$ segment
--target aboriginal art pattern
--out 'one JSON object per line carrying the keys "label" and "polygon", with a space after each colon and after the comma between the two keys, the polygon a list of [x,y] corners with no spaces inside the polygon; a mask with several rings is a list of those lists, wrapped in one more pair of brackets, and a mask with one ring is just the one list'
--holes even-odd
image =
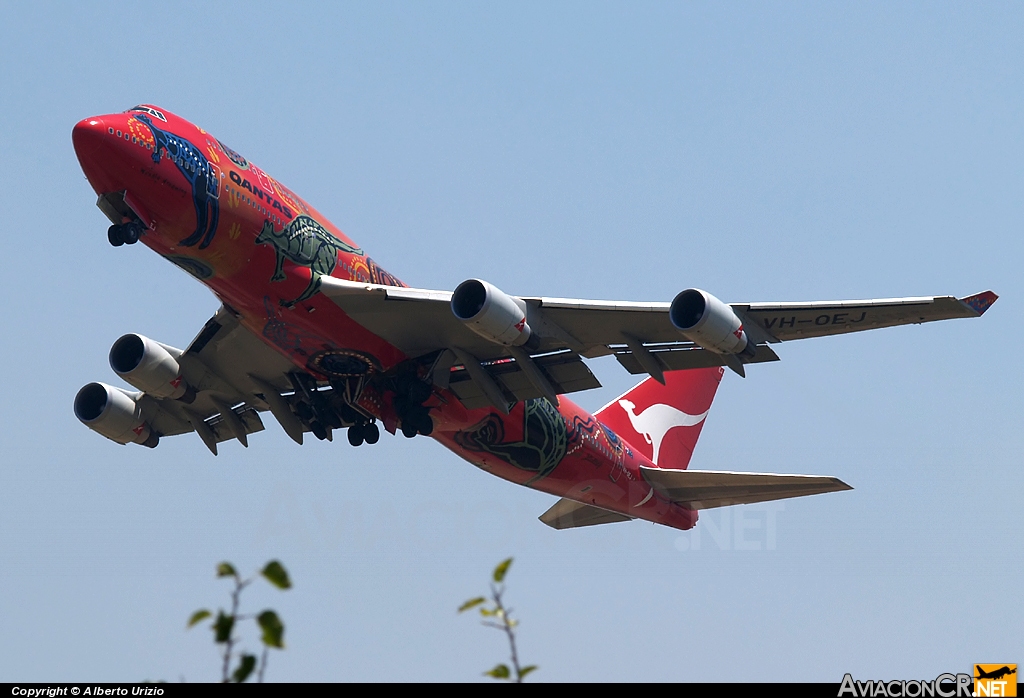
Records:
{"label": "aboriginal art pattern", "polygon": [[269,297],[264,296],[263,302],[267,315],[267,321],[262,331],[262,336],[289,354],[296,357],[301,357],[305,362],[317,352],[330,345],[326,339],[288,324],[278,316]]}
{"label": "aboriginal art pattern", "polygon": [[405,287],[406,285],[391,274],[379,266],[371,259],[367,257],[367,262],[370,278],[370,282],[374,284],[398,287]]}
{"label": "aboriginal art pattern", "polygon": [[166,255],[167,259],[194,277],[200,280],[206,280],[214,277],[214,271],[211,267],[200,260],[180,255]]}
{"label": "aboriginal art pattern", "polygon": [[317,293],[321,284],[321,276],[331,274],[337,264],[339,251],[364,256],[363,251],[338,239],[321,225],[309,216],[299,215],[279,232],[275,231],[272,223],[267,219],[260,233],[255,240],[255,244],[268,244],[273,246],[276,252],[276,266],[270,282],[280,282],[287,278],[283,268],[285,260],[310,269],[311,275],[309,283],[304,291],[294,299],[289,301],[281,300],[282,305],[288,307],[307,299]]}
{"label": "aboriginal art pattern", "polygon": [[523,412],[523,436],[521,440],[506,443],[504,424],[499,416],[492,413],[469,429],[454,434],[456,443],[467,450],[488,453],[520,469],[535,474],[526,484],[530,484],[548,475],[566,455],[569,437],[565,422],[555,406],[545,398],[525,400]]}
{"label": "aboriginal art pattern", "polygon": [[[616,433],[590,415],[584,416],[574,415],[569,424],[569,455],[582,451],[581,458],[599,468],[604,468],[611,460],[611,467],[608,471],[608,478],[615,482],[622,473],[629,479],[633,478],[624,466],[624,456],[633,457],[632,451]],[[594,451],[603,451],[605,458],[598,457]],[[602,437],[607,445],[602,443]]]}
{"label": "aboriginal art pattern", "polygon": [[332,378],[355,378],[367,376],[379,368],[371,355],[352,349],[329,349],[319,352],[311,357],[307,364],[308,367]]}
{"label": "aboriginal art pattern", "polygon": [[216,140],[221,149],[231,162],[242,170],[246,170],[250,167],[248,161],[241,155],[221,142],[222,141]]}
{"label": "aboriginal art pattern", "polygon": [[219,183],[213,167],[201,150],[186,139],[156,127],[148,114],[134,114],[134,118],[148,127],[154,139],[154,147],[152,157],[154,163],[160,163],[162,151],[174,163],[179,171],[191,185],[191,192],[196,214],[196,230],[178,243],[183,246],[190,247],[199,243],[199,249],[204,249],[210,245],[216,233],[219,215],[218,189]]}

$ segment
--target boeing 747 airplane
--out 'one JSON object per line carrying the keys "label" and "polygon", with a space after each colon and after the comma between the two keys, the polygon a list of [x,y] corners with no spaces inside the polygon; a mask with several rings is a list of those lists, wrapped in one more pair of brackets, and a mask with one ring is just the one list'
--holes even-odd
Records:
{"label": "boeing 747 airplane", "polygon": [[[560,498],[539,519],[557,529],[641,519],[681,529],[694,527],[701,509],[846,490],[850,487],[835,477],[688,470],[687,465],[726,367],[742,376],[751,365],[779,360],[773,347],[781,342],[914,323],[981,316],[998,297],[990,291],[962,298],[947,296],[828,302],[726,303],[705,291],[690,287],[668,302],[601,301],[509,295],[482,279],[468,279],[451,291],[410,288],[382,268],[366,252],[296,194],[209,133],[160,107],[142,104],[127,111],[84,119],[71,133],[78,159],[110,224],[107,237],[113,247],[141,242],[210,288],[223,304],[184,350],[133,333],[120,337],[109,351],[110,368],[137,391],[92,382],[79,390],[73,411],[85,425],[115,442],[155,447],[162,438],[193,432],[213,454],[229,439],[247,447],[249,436],[264,429],[261,414],[269,413],[298,445],[309,432],[322,441],[344,429],[351,445],[375,444],[384,431],[434,438],[467,461],[502,478]],[[600,387],[584,360],[612,354],[625,370],[646,380],[593,415],[576,406],[565,395]]]}

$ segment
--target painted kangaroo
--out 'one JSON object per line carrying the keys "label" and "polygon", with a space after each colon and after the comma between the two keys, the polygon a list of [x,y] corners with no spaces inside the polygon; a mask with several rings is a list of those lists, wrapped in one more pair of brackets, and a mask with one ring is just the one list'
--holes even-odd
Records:
{"label": "painted kangaroo", "polygon": [[653,447],[652,463],[658,464],[658,458],[661,444],[668,431],[676,427],[697,425],[704,420],[708,413],[707,411],[699,415],[690,415],[666,404],[654,404],[638,415],[634,413],[635,404],[628,400],[622,399],[617,402],[626,413],[635,431],[643,436],[646,442]]}
{"label": "painted kangaroo", "polygon": [[290,301],[280,301],[283,306],[289,307],[314,295],[319,289],[322,275],[330,275],[336,266],[339,252],[346,252],[363,256],[363,251],[340,240],[309,216],[299,215],[277,234],[271,221],[266,221],[255,243],[272,245],[276,252],[276,267],[270,282],[278,282],[286,279],[283,266],[286,259],[298,265],[310,268],[311,276],[308,286],[298,297]]}
{"label": "painted kangaroo", "polygon": [[154,163],[160,163],[161,151],[165,152],[191,185],[193,202],[196,210],[197,224],[196,231],[178,243],[190,247],[199,243],[199,249],[204,249],[211,244],[217,229],[219,214],[219,202],[217,196],[219,183],[211,165],[200,149],[185,139],[163,130],[155,126],[149,116],[135,113],[134,118],[148,127],[153,135],[155,145],[152,157]]}

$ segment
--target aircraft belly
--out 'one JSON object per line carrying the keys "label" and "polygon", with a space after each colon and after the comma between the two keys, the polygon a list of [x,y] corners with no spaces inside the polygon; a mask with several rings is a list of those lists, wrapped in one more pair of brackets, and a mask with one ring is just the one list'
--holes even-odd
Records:
{"label": "aircraft belly", "polygon": [[685,530],[696,524],[697,514],[669,502],[651,487],[640,473],[640,466],[653,467],[650,461],[602,427],[594,418],[562,396],[557,409],[544,398],[518,403],[506,417],[491,409],[470,410],[463,417],[468,426],[457,429],[435,428],[434,437],[453,452],[482,469],[511,482],[611,511]]}

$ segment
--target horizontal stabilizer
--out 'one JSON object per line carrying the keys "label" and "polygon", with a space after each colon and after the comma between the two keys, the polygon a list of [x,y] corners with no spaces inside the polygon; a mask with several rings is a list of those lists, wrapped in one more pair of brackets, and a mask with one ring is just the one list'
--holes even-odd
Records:
{"label": "horizontal stabilizer", "polygon": [[767,501],[854,489],[837,478],[827,476],[793,475],[657,469],[640,466],[641,474],[660,494],[675,503],[696,510]]}
{"label": "horizontal stabilizer", "polygon": [[571,528],[633,520],[630,517],[595,506],[586,504],[565,498],[562,498],[554,505],[539,517],[540,521],[551,527],[559,530]]}

